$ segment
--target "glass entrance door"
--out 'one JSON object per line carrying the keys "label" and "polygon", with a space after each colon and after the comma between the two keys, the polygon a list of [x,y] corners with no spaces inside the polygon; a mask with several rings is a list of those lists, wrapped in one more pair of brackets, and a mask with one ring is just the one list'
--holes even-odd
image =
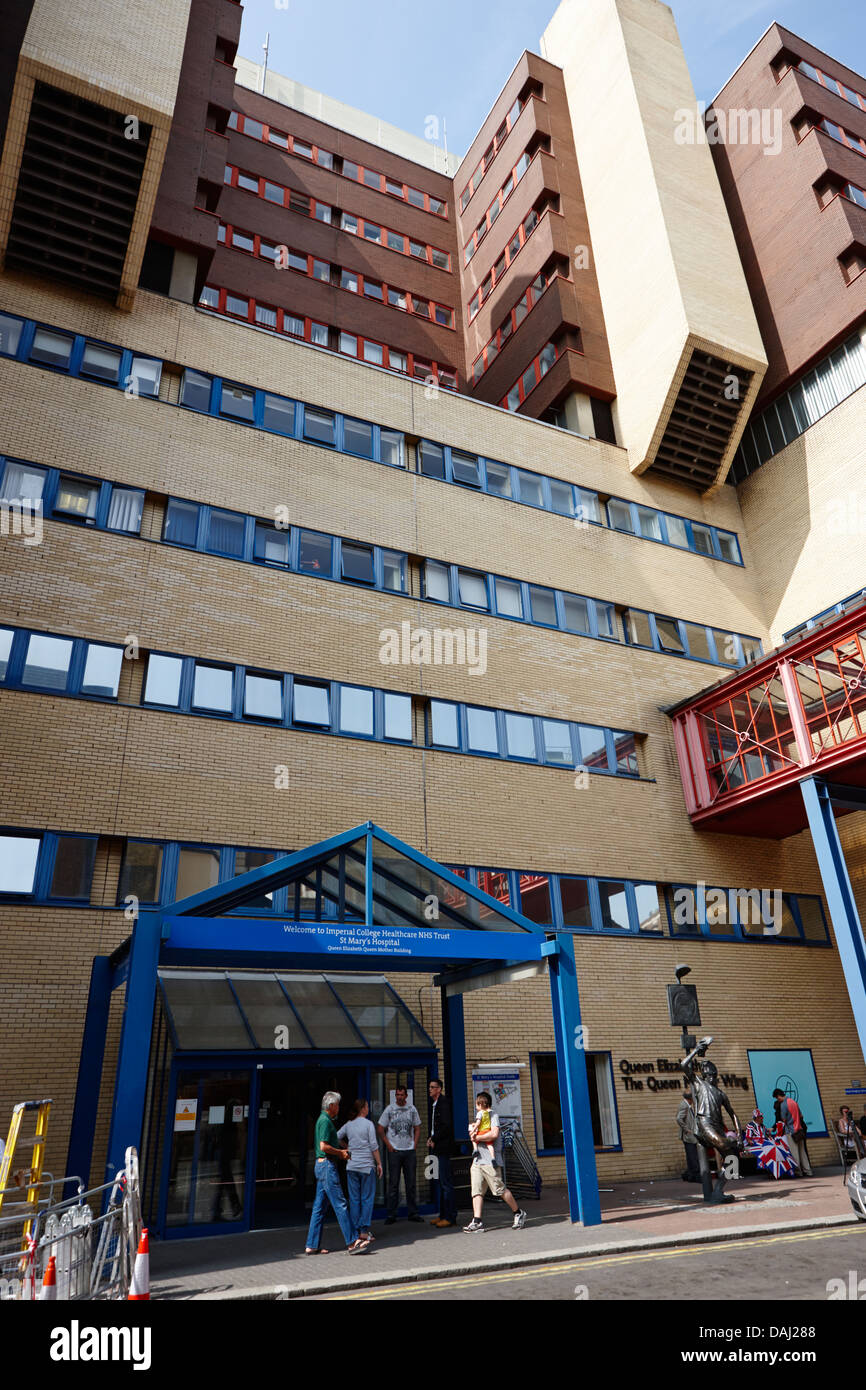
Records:
{"label": "glass entrance door", "polygon": [[249,1121],[250,1075],[248,1071],[182,1072],[178,1076],[174,1115],[166,1214],[166,1227],[217,1224],[242,1226],[245,1206],[245,1178]]}
{"label": "glass entrance door", "polygon": [[363,1093],[364,1071],[356,1067],[341,1069],[306,1067],[299,1069],[265,1068],[260,1072],[260,1091],[257,1120],[258,1130],[255,1181],[255,1202],[252,1225],[259,1228],[302,1223],[309,1214],[315,1195],[312,1153],[315,1123],[320,1113],[322,1096],[327,1089],[339,1092],[342,1098],[337,1128],[350,1117],[355,1098]]}

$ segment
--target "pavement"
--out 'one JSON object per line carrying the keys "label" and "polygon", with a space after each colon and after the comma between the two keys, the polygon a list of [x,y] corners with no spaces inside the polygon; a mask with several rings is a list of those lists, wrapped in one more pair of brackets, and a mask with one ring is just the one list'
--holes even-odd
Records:
{"label": "pavement", "polygon": [[325,1226],[324,1245],[333,1253],[305,1256],[305,1226],[195,1239],[153,1242],[150,1255],[151,1295],[156,1300],[198,1299],[275,1300],[452,1277],[496,1269],[515,1269],[539,1263],[696,1243],[712,1243],[746,1236],[857,1225],[839,1169],[818,1169],[812,1178],[773,1180],[763,1175],[730,1181],[726,1189],[738,1200],[715,1208],[703,1204],[700,1186],[669,1179],[621,1183],[601,1191],[602,1224],[590,1227],[570,1223],[565,1187],[546,1187],[540,1199],[523,1202],[529,1216],[523,1230],[512,1230],[510,1212],[500,1202],[485,1201],[485,1233],[468,1235],[461,1230],[470,1213],[462,1213],[458,1226],[444,1230],[400,1220],[392,1227],[374,1223],[375,1242],[365,1254],[347,1256],[335,1222]]}

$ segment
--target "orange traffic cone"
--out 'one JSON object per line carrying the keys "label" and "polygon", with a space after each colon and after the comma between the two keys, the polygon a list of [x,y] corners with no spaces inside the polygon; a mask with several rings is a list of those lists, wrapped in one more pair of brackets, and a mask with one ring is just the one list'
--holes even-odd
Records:
{"label": "orange traffic cone", "polygon": [[150,1301],[149,1284],[149,1250],[148,1229],[143,1227],[135,1260],[128,1297],[129,1301]]}
{"label": "orange traffic cone", "polygon": [[51,1256],[45,1271],[40,1296],[40,1301],[55,1301],[57,1297],[56,1274],[56,1256]]}

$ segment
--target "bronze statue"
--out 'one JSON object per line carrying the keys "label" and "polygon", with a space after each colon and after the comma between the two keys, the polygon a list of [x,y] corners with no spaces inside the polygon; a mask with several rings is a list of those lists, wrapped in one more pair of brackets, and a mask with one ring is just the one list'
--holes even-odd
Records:
{"label": "bronze statue", "polygon": [[[710,1036],[700,1040],[696,1046],[680,1063],[694,1098],[695,1127],[705,1201],[716,1203],[733,1201],[732,1197],[724,1195],[725,1175],[720,1169],[714,1188],[706,1150],[714,1149],[720,1154],[739,1154],[744,1146],[739,1121],[725,1093],[718,1086],[718,1071],[713,1062],[706,1058],[706,1051],[714,1039]],[[735,1137],[727,1135],[722,1113],[724,1109],[734,1123]]]}

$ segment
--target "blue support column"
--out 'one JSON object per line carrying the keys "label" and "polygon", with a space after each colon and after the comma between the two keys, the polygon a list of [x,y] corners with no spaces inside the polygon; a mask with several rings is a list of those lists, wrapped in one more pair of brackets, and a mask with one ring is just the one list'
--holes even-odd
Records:
{"label": "blue support column", "polygon": [[563,1127],[571,1220],[588,1226],[601,1223],[601,1214],[584,1046],[582,1036],[574,941],[570,934],[556,934],[557,952],[548,957],[549,963],[560,1097]]}
{"label": "blue support column", "polygon": [[829,788],[819,780],[807,777],[800,784],[814,846],[833,925],[850,1001],[862,1049],[866,1060],[866,945],[837,827]]}
{"label": "blue support column", "polygon": [[106,1181],[123,1167],[126,1148],[131,1144],[140,1149],[148,1070],[161,933],[161,914],[153,910],[141,913],[133,931],[110,1130],[106,1171]]}
{"label": "blue support column", "polygon": [[467,1100],[465,1036],[463,1001],[462,994],[447,995],[442,985],[443,1062],[444,1082],[451,1105],[455,1139],[459,1142],[467,1139],[469,1116]]}
{"label": "blue support column", "polygon": [[[93,959],[69,1142],[66,1174],[79,1177],[89,1187],[94,1133],[96,1125],[112,989],[112,971],[109,956],[98,956]],[[76,1184],[68,1183],[64,1192],[66,1197],[75,1196]]]}

